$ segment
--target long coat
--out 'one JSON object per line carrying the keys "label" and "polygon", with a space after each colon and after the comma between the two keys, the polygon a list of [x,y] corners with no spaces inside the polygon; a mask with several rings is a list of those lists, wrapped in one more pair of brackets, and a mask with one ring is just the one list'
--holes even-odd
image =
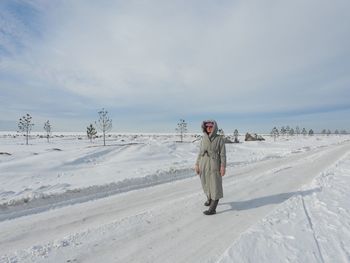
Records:
{"label": "long coat", "polygon": [[209,121],[203,121],[202,125],[203,135],[202,140],[200,146],[200,150],[197,158],[196,165],[199,165],[201,183],[205,194],[207,195],[208,199],[217,200],[223,197],[222,177],[220,173],[220,167],[222,166],[226,168],[226,153],[225,144],[223,136],[217,134],[218,129],[216,121],[210,121],[214,123],[213,131],[208,135],[205,129],[205,123]]}

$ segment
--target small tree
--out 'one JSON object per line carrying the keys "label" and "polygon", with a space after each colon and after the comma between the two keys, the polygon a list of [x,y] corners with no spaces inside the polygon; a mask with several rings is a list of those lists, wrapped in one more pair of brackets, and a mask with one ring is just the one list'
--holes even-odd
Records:
{"label": "small tree", "polygon": [[97,133],[96,129],[95,128],[91,123],[88,127],[87,125],[87,136],[89,140],[90,138],[90,142],[92,142],[92,139],[95,138],[95,137]]}
{"label": "small tree", "polygon": [[112,128],[112,121],[108,116],[108,112],[103,108],[102,110],[98,112],[99,116],[99,118],[98,122],[95,123],[97,126],[102,131],[103,135],[104,146],[106,146],[105,140],[105,136]]}
{"label": "small tree", "polygon": [[334,134],[339,135],[339,131],[336,129],[334,133]]}
{"label": "small tree", "polygon": [[235,143],[239,143],[238,137],[239,135],[239,133],[237,129],[235,129],[234,132],[234,141]]}
{"label": "small tree", "polygon": [[307,132],[305,128],[303,128],[301,133],[305,136],[307,135]]}
{"label": "small tree", "polygon": [[300,135],[301,131],[300,133],[300,129],[299,126],[296,126],[295,131],[296,134],[299,135]]}
{"label": "small tree", "polygon": [[290,135],[290,127],[287,125],[285,129],[285,131],[286,135]]}
{"label": "small tree", "polygon": [[292,136],[294,136],[295,132],[293,128],[292,127],[289,131],[289,135]]}
{"label": "small tree", "polygon": [[177,124],[177,128],[175,129],[178,134],[179,132],[180,137],[180,141],[183,142],[184,133],[188,132],[187,131],[187,124],[184,119],[180,119],[179,123]]}
{"label": "small tree", "polygon": [[311,128],[308,133],[310,137],[311,136],[314,135],[314,132]]}
{"label": "small tree", "polygon": [[330,129],[328,129],[326,134],[327,134],[328,137],[331,133]]}
{"label": "small tree", "polygon": [[321,133],[322,135],[326,135],[327,132],[326,129],[323,129]]}
{"label": "small tree", "polygon": [[284,126],[282,126],[280,130],[280,134],[283,135],[287,134],[286,133],[286,130]]}
{"label": "small tree", "polygon": [[271,134],[274,138],[274,141],[276,141],[276,137],[279,136],[279,132],[277,128],[275,127],[274,127],[271,132]]}
{"label": "small tree", "polygon": [[46,132],[47,141],[49,142],[49,139],[52,132],[52,127],[48,119],[44,124],[44,129]]}
{"label": "small tree", "polygon": [[19,119],[18,127],[20,132],[24,133],[26,138],[26,145],[28,145],[28,138],[32,128],[35,125],[32,122],[32,117],[27,112],[27,114],[23,116],[23,117]]}

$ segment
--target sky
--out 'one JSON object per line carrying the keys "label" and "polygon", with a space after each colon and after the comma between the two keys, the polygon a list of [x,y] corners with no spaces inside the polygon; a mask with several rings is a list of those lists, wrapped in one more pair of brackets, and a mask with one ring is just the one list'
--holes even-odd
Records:
{"label": "sky", "polygon": [[34,130],[43,131],[44,122],[49,119],[54,131],[85,131],[87,126],[97,120],[99,110],[106,109],[113,122],[113,132],[174,132],[178,122],[183,118],[188,124],[188,132],[199,132],[202,119],[215,119],[226,133],[232,133],[236,128],[241,132],[270,132],[274,126],[297,126],[318,131],[325,129],[350,130],[350,0],[297,0],[293,1],[259,0],[185,0],[127,0],[123,1],[101,0],[0,0],[0,130],[17,130],[18,119],[28,112],[33,118]]}

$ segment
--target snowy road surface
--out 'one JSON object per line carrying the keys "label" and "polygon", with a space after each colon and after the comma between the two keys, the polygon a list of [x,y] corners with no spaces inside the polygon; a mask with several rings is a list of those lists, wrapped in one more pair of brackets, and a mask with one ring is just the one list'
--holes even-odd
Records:
{"label": "snowy road surface", "polygon": [[305,152],[292,154],[282,158],[269,160],[228,169],[224,181],[224,197],[219,204],[216,216],[203,216],[205,198],[202,192],[198,178],[191,178],[133,191],[79,204],[64,207],[40,213],[0,222],[0,262],[173,262],[215,262],[226,249],[231,244],[248,228],[272,211],[278,205],[294,195],[299,194],[306,196],[321,190],[317,188],[301,192],[301,187],[309,182],[350,150],[350,142],[318,148]]}

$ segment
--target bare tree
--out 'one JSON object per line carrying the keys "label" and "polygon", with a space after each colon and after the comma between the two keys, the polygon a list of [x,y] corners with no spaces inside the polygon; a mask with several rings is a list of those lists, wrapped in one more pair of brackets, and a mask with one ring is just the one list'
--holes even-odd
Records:
{"label": "bare tree", "polygon": [[188,132],[187,131],[187,124],[184,119],[180,119],[179,123],[177,124],[177,128],[175,129],[180,135],[181,142],[183,142],[184,133]]}
{"label": "bare tree", "polygon": [[285,129],[285,133],[286,135],[290,135],[290,127],[287,125]]}
{"label": "bare tree", "polygon": [[307,135],[307,132],[305,128],[303,128],[301,133],[305,136]]}
{"label": "bare tree", "polygon": [[28,138],[32,128],[35,125],[32,122],[32,117],[27,112],[27,114],[23,116],[23,117],[19,119],[18,127],[20,132],[24,133],[26,138],[26,145],[28,145]]}
{"label": "bare tree", "polygon": [[290,128],[289,133],[290,136],[294,136],[295,132],[293,128]]}
{"label": "bare tree", "polygon": [[92,142],[92,139],[96,136],[97,132],[95,128],[91,123],[87,128],[87,136],[89,140],[90,138],[90,142]]}
{"label": "bare tree", "polygon": [[102,110],[98,112],[99,116],[99,118],[98,122],[95,122],[97,126],[102,131],[103,135],[104,146],[106,146],[105,140],[105,136],[107,132],[109,132],[112,128],[112,121],[108,116],[108,112],[103,108]]}
{"label": "bare tree", "polygon": [[234,132],[234,141],[235,143],[239,143],[238,137],[239,135],[239,133],[237,129],[235,129]]}
{"label": "bare tree", "polygon": [[282,136],[286,134],[286,130],[284,126],[282,126],[280,130],[280,133]]}
{"label": "bare tree", "polygon": [[279,132],[277,128],[275,127],[274,127],[271,132],[271,134],[274,138],[274,141],[276,141],[276,137],[279,136]]}
{"label": "bare tree", "polygon": [[48,119],[44,124],[44,130],[46,131],[47,135],[47,140],[49,143],[49,139],[52,132],[52,127]]}

